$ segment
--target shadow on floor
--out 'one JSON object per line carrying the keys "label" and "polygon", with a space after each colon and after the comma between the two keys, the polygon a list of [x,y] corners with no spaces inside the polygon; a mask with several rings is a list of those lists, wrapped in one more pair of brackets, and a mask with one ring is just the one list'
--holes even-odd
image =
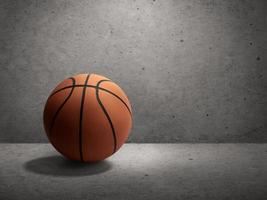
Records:
{"label": "shadow on floor", "polygon": [[112,165],[109,161],[105,160],[100,162],[94,163],[82,163],[78,161],[72,161],[67,159],[62,156],[51,156],[47,157],[43,157],[35,159],[28,161],[24,164],[24,168],[28,171],[39,174],[44,174],[54,176],[88,176],[102,173],[107,171],[111,169]]}

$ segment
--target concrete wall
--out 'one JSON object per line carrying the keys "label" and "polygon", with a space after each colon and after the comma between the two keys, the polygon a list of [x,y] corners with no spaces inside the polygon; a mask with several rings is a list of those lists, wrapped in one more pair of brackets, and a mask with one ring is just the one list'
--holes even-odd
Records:
{"label": "concrete wall", "polygon": [[0,102],[0,142],[40,142],[47,141],[42,125],[42,112],[47,96],[57,83],[65,78],[78,73],[97,73],[109,77],[123,88],[130,98],[134,112],[134,125],[129,142],[267,142],[266,124],[267,118],[267,64],[267,2],[263,0],[254,1],[190,0],[161,0],[105,1],[101,0],[93,1],[64,1],[60,0],[42,1],[24,1],[2,0],[0,6],[0,82],[1,89]]}

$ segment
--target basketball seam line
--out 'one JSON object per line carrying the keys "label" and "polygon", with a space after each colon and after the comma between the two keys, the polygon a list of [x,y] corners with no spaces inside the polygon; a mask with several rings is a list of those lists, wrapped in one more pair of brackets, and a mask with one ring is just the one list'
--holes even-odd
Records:
{"label": "basketball seam line", "polygon": [[[52,133],[52,129],[54,126],[56,118],[63,107],[68,100],[71,96],[73,92],[75,87],[72,87],[72,88],[68,96],[67,97],[57,110],[52,119],[52,120],[49,130],[49,138],[51,138]],[[72,80],[72,84],[75,85],[75,79],[71,77],[72,78],[68,78]]]}
{"label": "basketball seam line", "polygon": [[[104,88],[100,87],[98,87],[101,90],[107,92],[111,94],[120,100],[126,107],[129,112],[131,117],[132,117],[132,113],[130,109],[124,100],[114,93]],[[51,94],[48,98],[48,99],[50,98],[57,93],[66,89],[67,89],[75,87],[84,87],[85,85],[74,85],[72,86],[67,86],[62,88]],[[88,87],[95,88],[96,90],[97,86],[91,85],[86,85],[87,88]]]}
{"label": "basketball seam line", "polygon": [[83,157],[82,142],[82,130],[83,116],[83,112],[84,104],[86,89],[87,87],[86,86],[90,76],[90,74],[88,74],[86,78],[85,83],[83,89],[81,100],[80,114],[79,125],[79,147],[80,159],[83,163],[84,161]]}
{"label": "basketball seam line", "polygon": [[98,87],[102,82],[107,81],[111,81],[109,80],[102,80],[97,83],[96,92],[96,98],[99,104],[103,111],[109,122],[110,126],[111,127],[113,136],[114,144],[113,155],[116,151],[117,145],[117,140],[115,130],[111,119],[107,111],[101,101],[99,95],[99,87]]}

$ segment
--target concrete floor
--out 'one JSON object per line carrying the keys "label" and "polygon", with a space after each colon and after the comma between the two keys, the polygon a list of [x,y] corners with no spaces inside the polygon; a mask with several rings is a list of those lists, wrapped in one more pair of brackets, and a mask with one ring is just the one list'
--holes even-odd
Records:
{"label": "concrete floor", "polygon": [[19,199],[67,199],[117,199],[154,199],[189,199],[208,200],[227,199],[258,200],[267,198],[267,144],[127,144],[116,154],[105,161],[93,165],[79,163],[67,160],[57,153],[50,144],[0,144],[0,200]]}

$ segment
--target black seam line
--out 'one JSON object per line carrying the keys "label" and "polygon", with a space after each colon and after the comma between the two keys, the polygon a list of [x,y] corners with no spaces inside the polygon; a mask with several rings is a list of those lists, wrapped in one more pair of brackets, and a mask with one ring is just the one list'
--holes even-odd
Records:
{"label": "black seam line", "polygon": [[63,107],[68,100],[71,96],[75,87],[73,87],[75,84],[75,79],[71,77],[72,78],[68,78],[72,80],[72,86],[69,88],[72,88],[68,96],[67,97],[57,110],[52,119],[52,120],[49,130],[49,137],[51,137],[52,131],[52,129],[54,126],[56,118]]}
{"label": "black seam line", "polygon": [[111,94],[120,100],[125,106],[130,114],[130,115],[132,118],[132,114],[130,109],[127,104],[123,101],[123,99],[119,97],[119,96],[112,92],[104,88],[99,87],[97,88],[103,91],[107,92]]}
{"label": "black seam line", "polygon": [[[78,85],[73,85],[62,87],[64,88],[59,89],[51,94],[50,95],[48,98],[49,99],[50,98],[57,93],[68,88],[75,87],[83,87],[86,85],[82,84],[76,84]],[[86,84],[87,87],[91,87],[96,88],[96,86],[94,85],[88,85]],[[110,79],[105,79],[104,80],[112,82],[111,81]]]}
{"label": "black seam line", "polygon": [[[50,98],[59,92],[72,87],[82,87],[86,86],[83,84],[76,84],[78,85],[74,85],[66,86],[52,93],[48,98],[49,99]],[[92,85],[86,85],[87,88],[88,87],[96,88],[96,86]]]}
{"label": "black seam line", "polygon": [[106,81],[110,81],[108,80],[102,80],[98,82],[96,86],[97,86],[96,89],[96,98],[103,111],[109,122],[110,126],[111,127],[113,136],[114,144],[113,155],[116,151],[117,145],[117,140],[115,130],[113,124],[109,115],[107,111],[101,101],[99,95],[99,86],[102,82]]}
{"label": "black seam line", "polygon": [[[100,87],[98,87],[101,90],[109,93],[118,98],[126,107],[129,112],[131,117],[132,117],[132,113],[130,109],[127,104],[123,101],[123,99],[119,97],[119,96],[112,92],[104,88]],[[63,90],[74,87],[84,87],[85,85],[72,85],[74,86],[67,86],[58,90],[50,95],[49,98],[50,98],[57,93]],[[90,85],[86,85],[86,86],[86,87],[97,88],[97,87],[98,86]]]}
{"label": "black seam line", "polygon": [[83,87],[82,95],[81,100],[80,114],[79,127],[79,147],[80,159],[83,163],[84,161],[83,157],[82,144],[82,130],[83,116],[83,112],[84,102],[86,90],[87,87],[86,86],[90,76],[90,74],[88,74],[86,78],[85,83]]}

